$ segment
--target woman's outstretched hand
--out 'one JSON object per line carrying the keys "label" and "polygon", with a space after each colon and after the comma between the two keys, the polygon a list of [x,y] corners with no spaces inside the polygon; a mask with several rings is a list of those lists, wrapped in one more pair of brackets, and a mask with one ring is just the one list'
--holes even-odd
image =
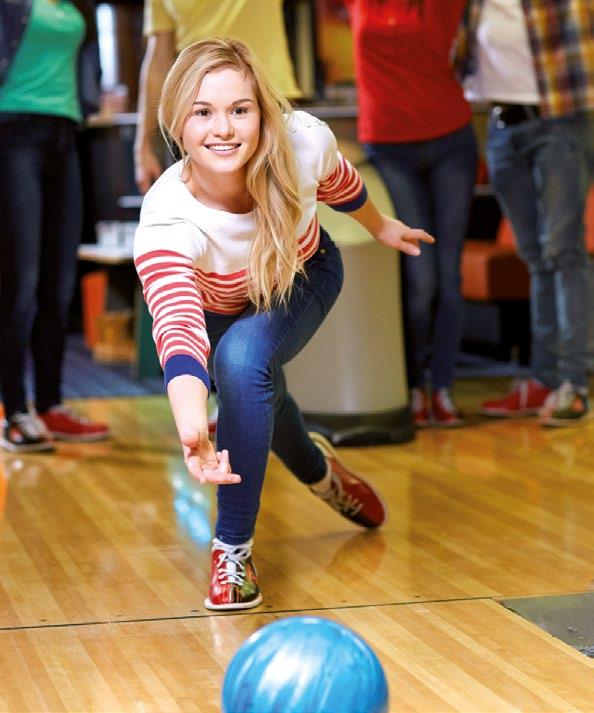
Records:
{"label": "woman's outstretched hand", "polygon": [[241,482],[240,475],[232,473],[228,451],[216,452],[208,436],[208,426],[207,407],[208,391],[204,383],[198,377],[188,374],[181,374],[170,380],[167,387],[169,399],[183,450],[184,460],[189,473],[202,484],[210,483],[221,484],[233,484]]}
{"label": "woman's outstretched hand", "polygon": [[181,436],[185,464],[190,474],[202,484],[213,483],[220,485],[225,484],[235,484],[241,482],[240,475],[232,473],[228,450],[216,452],[207,435],[196,431],[185,431]]}
{"label": "woman's outstretched hand", "polygon": [[381,214],[381,220],[377,230],[373,232],[377,240],[387,246],[401,251],[412,256],[417,256],[421,253],[420,243],[433,244],[436,240],[424,230],[416,228],[411,228],[402,222],[398,220],[385,215]]}
{"label": "woman's outstretched hand", "polygon": [[391,248],[399,250],[411,256],[417,256],[421,253],[420,243],[433,244],[436,240],[424,230],[410,227],[396,219],[381,213],[379,211],[371,199],[368,196],[364,204],[349,214],[373,235],[378,241]]}

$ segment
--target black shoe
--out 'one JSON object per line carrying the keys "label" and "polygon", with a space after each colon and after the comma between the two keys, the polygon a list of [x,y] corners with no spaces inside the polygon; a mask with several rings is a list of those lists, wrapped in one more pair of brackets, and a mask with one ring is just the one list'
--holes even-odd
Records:
{"label": "black shoe", "polygon": [[2,421],[2,435],[0,438],[0,445],[6,450],[13,452],[32,452],[49,451],[54,450],[54,444],[44,424],[37,416],[26,413],[15,413],[9,419]]}

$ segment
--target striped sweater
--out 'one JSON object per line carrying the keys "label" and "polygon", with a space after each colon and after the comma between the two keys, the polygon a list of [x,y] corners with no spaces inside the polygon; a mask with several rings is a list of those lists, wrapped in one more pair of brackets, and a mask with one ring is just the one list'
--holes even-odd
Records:
{"label": "striped sweater", "polygon": [[[205,327],[204,310],[222,314],[239,314],[249,303],[247,291],[247,267],[255,226],[253,213],[235,214],[207,207],[194,198],[180,177],[182,163],[178,162],[165,171],[145,196],[134,244],[134,261],[143,289],[143,294],[153,319],[153,335],[166,382],[181,374],[198,376],[209,387],[207,364],[210,346]],[[352,211],[362,206],[368,196],[358,171],[338,152],[335,138],[327,125],[304,111],[295,111],[288,117],[287,127],[297,160],[298,186],[303,214],[295,232],[305,262],[316,252],[319,242],[319,226],[316,209],[318,199],[340,211]]]}

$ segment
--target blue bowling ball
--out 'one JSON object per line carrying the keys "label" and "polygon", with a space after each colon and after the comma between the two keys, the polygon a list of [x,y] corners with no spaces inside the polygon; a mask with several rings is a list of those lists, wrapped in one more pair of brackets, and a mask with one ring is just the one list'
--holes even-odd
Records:
{"label": "blue bowling ball", "polygon": [[300,616],[281,619],[263,627],[250,636],[238,650],[228,666],[223,684],[222,697],[222,713],[388,713],[388,690],[384,671],[375,653],[361,637],[349,628],[331,620],[310,616]]}

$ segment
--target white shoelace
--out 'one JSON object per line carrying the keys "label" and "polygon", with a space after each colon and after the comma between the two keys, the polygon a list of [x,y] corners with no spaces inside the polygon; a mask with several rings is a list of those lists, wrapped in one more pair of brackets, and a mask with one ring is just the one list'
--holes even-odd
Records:
{"label": "white shoelace", "polygon": [[559,388],[551,392],[545,401],[544,409],[550,409],[554,410],[561,409],[565,409],[570,407],[575,396],[576,390],[570,382],[564,381]]}
{"label": "white shoelace", "polygon": [[456,410],[447,389],[443,388],[438,390],[437,397],[441,403],[442,408],[450,413],[455,414]]}
{"label": "white shoelace", "polygon": [[217,571],[217,577],[222,584],[235,584],[241,586],[245,579],[245,562],[251,556],[252,540],[240,545],[228,545],[215,538],[213,541],[213,549],[220,550],[216,563]]}
{"label": "white shoelace", "polygon": [[10,418],[10,422],[17,426],[24,436],[30,439],[40,439],[48,437],[48,433],[44,423],[36,416],[28,413],[16,413]]}
{"label": "white shoelace", "polygon": [[319,495],[327,503],[336,510],[344,514],[356,515],[364,504],[356,498],[344,492],[340,478],[333,472],[331,478],[331,486],[327,492]]}
{"label": "white shoelace", "polygon": [[[518,379],[513,381],[510,389],[508,393],[510,395],[517,391],[519,392],[519,404],[522,409],[528,404],[528,397],[531,383],[541,384],[534,379]],[[545,400],[545,406],[547,400],[551,397],[551,393]]]}

